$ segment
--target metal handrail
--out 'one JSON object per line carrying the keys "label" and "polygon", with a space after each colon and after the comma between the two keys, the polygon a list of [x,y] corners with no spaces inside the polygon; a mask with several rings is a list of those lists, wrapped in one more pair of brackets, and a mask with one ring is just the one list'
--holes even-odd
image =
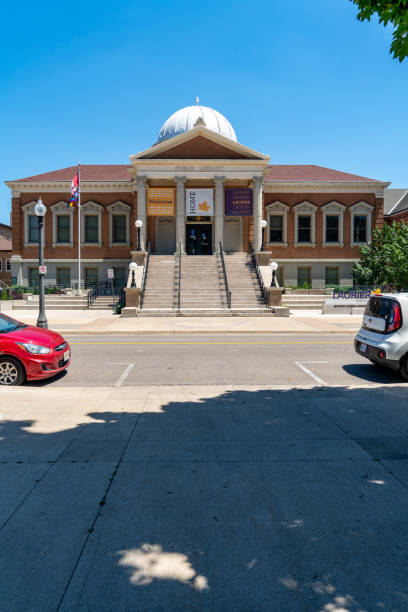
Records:
{"label": "metal handrail", "polygon": [[227,303],[228,309],[231,310],[231,292],[229,288],[227,276],[223,249],[222,242],[220,241],[219,245],[220,249],[219,250],[221,261],[222,267],[225,286]]}
{"label": "metal handrail", "polygon": [[265,304],[268,304],[267,290],[260,271],[259,265],[256,258],[255,253],[252,242],[249,242],[249,252],[251,256],[251,259],[255,269],[259,284],[260,284]]}
{"label": "metal handrail", "polygon": [[[91,305],[95,302],[96,298],[100,295],[106,294],[106,292],[112,293],[112,283],[109,279],[105,281],[101,281],[95,284],[89,289],[87,297],[88,309],[90,309]],[[113,298],[114,301],[114,295]]]}
{"label": "metal handrail", "polygon": [[178,281],[177,302],[177,310],[180,311],[181,305],[181,273],[182,251],[182,244],[181,239],[179,243],[178,258]]}
{"label": "metal handrail", "polygon": [[149,240],[147,251],[147,254],[145,262],[142,280],[141,284],[140,305],[140,309],[141,307],[142,309],[145,292],[146,281],[149,262],[150,258],[151,250],[151,245]]}

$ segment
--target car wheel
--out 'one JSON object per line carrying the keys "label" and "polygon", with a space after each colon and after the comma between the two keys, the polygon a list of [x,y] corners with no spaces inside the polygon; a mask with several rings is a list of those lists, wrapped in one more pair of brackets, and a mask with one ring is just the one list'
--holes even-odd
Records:
{"label": "car wheel", "polygon": [[403,359],[401,363],[400,370],[399,370],[401,375],[404,379],[404,380],[408,381],[408,355],[406,355]]}
{"label": "car wheel", "polygon": [[25,378],[25,374],[24,370],[22,366],[18,361],[11,357],[4,356],[0,358],[0,385],[20,385],[24,382]]}

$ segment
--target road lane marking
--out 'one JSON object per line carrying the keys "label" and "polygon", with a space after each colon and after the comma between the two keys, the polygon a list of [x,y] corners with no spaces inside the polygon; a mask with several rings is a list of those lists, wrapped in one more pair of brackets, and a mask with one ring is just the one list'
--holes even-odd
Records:
{"label": "road lane marking", "polygon": [[186,341],[178,342],[159,342],[149,341],[127,342],[77,342],[73,341],[69,344],[76,345],[150,345],[165,346],[188,345],[248,345],[298,345],[302,344],[307,345],[334,344],[347,344],[351,346],[353,344],[349,341],[286,341],[282,342],[278,341],[237,341],[215,342],[190,342]]}
{"label": "road lane marking", "polygon": [[119,378],[114,385],[116,387],[121,387],[123,383],[127,377],[134,367],[136,363],[128,363],[127,367],[125,369]]}
{"label": "road lane marking", "polygon": [[316,375],[308,368],[304,365],[305,363],[312,364],[318,364],[327,363],[327,361],[309,361],[303,362],[295,361],[294,363],[307,374],[313,378],[319,385],[325,386],[328,384]]}

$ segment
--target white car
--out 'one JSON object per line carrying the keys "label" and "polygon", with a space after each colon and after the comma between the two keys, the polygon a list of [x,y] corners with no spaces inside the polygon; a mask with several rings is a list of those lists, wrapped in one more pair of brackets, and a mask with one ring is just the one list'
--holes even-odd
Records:
{"label": "white car", "polygon": [[374,364],[383,365],[400,372],[403,378],[408,381],[408,293],[398,293],[396,294],[375,294],[370,297],[364,313],[362,326],[355,337],[354,344],[356,352],[370,360]]}

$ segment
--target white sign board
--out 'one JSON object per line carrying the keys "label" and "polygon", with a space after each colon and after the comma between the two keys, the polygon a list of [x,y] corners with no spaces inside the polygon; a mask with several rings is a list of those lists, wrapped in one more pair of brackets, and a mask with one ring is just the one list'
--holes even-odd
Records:
{"label": "white sign board", "polygon": [[212,216],[214,212],[213,189],[186,189],[186,216]]}
{"label": "white sign board", "polygon": [[47,266],[43,265],[41,266],[39,266],[39,274],[46,274],[47,272]]}
{"label": "white sign board", "polygon": [[114,279],[114,269],[108,269],[107,272],[108,275],[108,279]]}

